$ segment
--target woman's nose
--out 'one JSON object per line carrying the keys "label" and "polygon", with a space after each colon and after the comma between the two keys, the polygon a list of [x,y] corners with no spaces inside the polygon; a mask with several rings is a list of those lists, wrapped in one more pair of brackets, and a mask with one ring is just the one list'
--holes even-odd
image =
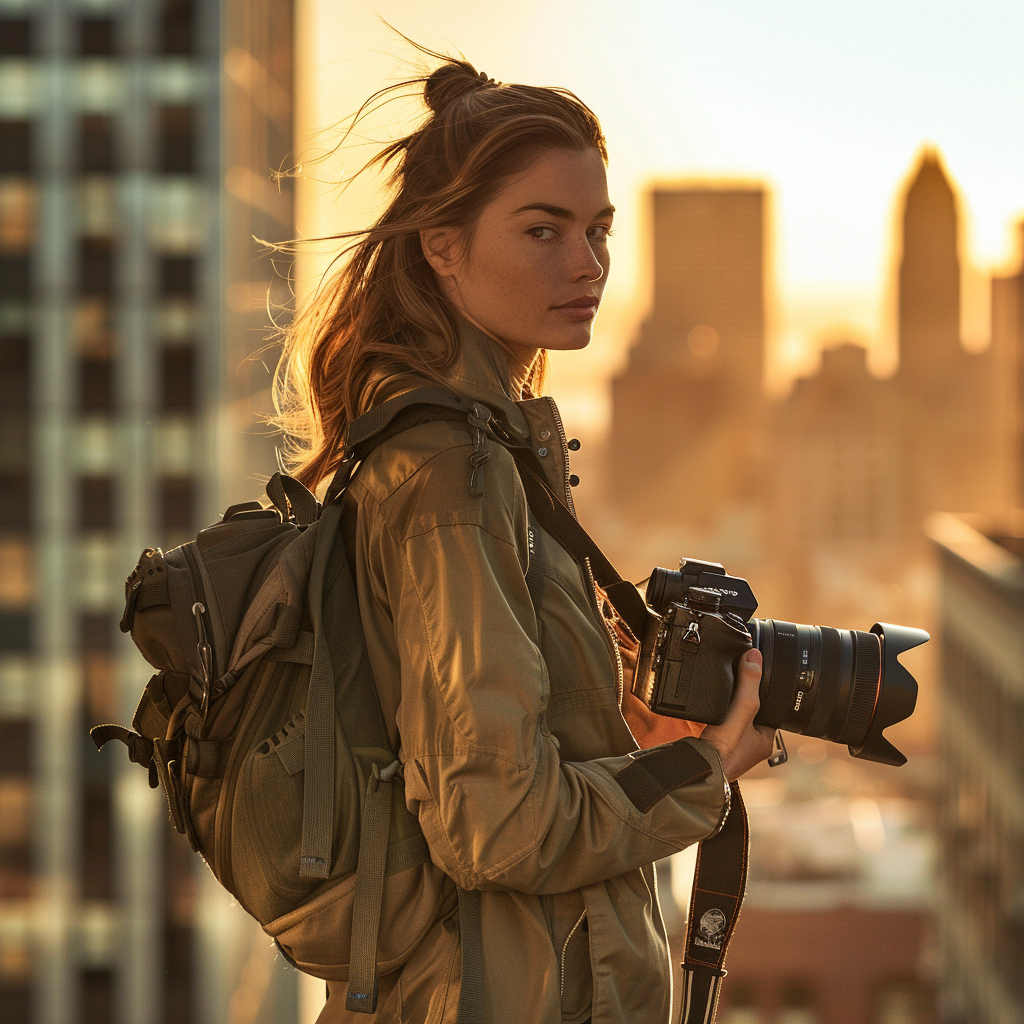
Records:
{"label": "woman's nose", "polygon": [[601,279],[605,271],[603,264],[599,261],[587,237],[583,236],[573,248],[572,268],[572,280],[593,282]]}

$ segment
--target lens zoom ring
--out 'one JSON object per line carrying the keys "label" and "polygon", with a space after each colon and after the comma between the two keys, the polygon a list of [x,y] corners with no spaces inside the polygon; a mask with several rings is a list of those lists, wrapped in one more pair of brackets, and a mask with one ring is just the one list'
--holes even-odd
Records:
{"label": "lens zoom ring", "polygon": [[880,668],[880,645],[875,634],[852,630],[855,644],[855,679],[849,714],[841,736],[837,741],[857,748],[866,737],[876,702]]}
{"label": "lens zoom ring", "polygon": [[766,697],[763,701],[758,717],[759,722],[778,728],[786,719],[792,705],[794,686],[798,668],[798,645],[795,624],[777,620],[769,620],[773,626],[774,644],[771,678]]}
{"label": "lens zoom ring", "polygon": [[818,692],[812,716],[805,734],[821,738],[835,709],[835,703],[839,688],[842,666],[842,645],[838,630],[823,625],[820,629],[821,637],[821,661],[819,669]]}

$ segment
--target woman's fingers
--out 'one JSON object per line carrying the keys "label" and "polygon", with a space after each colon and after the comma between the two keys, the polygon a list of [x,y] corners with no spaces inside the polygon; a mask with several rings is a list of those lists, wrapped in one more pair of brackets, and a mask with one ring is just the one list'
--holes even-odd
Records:
{"label": "woman's fingers", "polygon": [[732,782],[771,753],[774,731],[771,727],[754,725],[754,719],[760,709],[759,690],[762,668],[762,658],[759,651],[753,649],[745,655],[740,664],[733,698],[725,719],[720,726],[708,726],[702,737],[712,744],[720,754],[727,779]]}
{"label": "woman's fingers", "polygon": [[736,686],[723,727],[728,728],[738,728],[741,732],[751,725],[760,708],[759,693],[762,665],[762,654],[756,649],[750,649],[741,660]]}

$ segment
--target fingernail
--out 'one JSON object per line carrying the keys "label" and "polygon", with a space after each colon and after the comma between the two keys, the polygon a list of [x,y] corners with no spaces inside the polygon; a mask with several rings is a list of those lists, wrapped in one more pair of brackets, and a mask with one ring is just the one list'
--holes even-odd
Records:
{"label": "fingernail", "polygon": [[751,666],[761,666],[763,662],[761,652],[755,648],[749,651],[745,657],[746,663]]}

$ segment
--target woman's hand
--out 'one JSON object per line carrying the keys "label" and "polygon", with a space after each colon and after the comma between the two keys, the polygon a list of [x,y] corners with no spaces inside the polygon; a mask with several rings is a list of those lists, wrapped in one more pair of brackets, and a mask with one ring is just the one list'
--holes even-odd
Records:
{"label": "woman's hand", "polygon": [[745,654],[740,664],[738,681],[725,719],[720,726],[706,726],[701,737],[719,752],[727,781],[734,781],[759,762],[769,757],[773,746],[774,731],[771,727],[755,725],[753,721],[759,710],[759,685],[761,676],[762,656],[758,650],[752,649]]}
{"label": "woman's hand", "polygon": [[654,713],[627,688],[623,693],[622,713],[639,747],[645,749],[686,737],[700,736],[707,727],[702,724]]}
{"label": "woman's hand", "polygon": [[645,749],[686,737],[699,736],[705,727],[703,724],[656,714],[631,692],[628,683],[634,673],[638,656],[638,646],[616,617],[610,621],[615,633],[623,668],[624,684],[621,711],[640,749]]}

